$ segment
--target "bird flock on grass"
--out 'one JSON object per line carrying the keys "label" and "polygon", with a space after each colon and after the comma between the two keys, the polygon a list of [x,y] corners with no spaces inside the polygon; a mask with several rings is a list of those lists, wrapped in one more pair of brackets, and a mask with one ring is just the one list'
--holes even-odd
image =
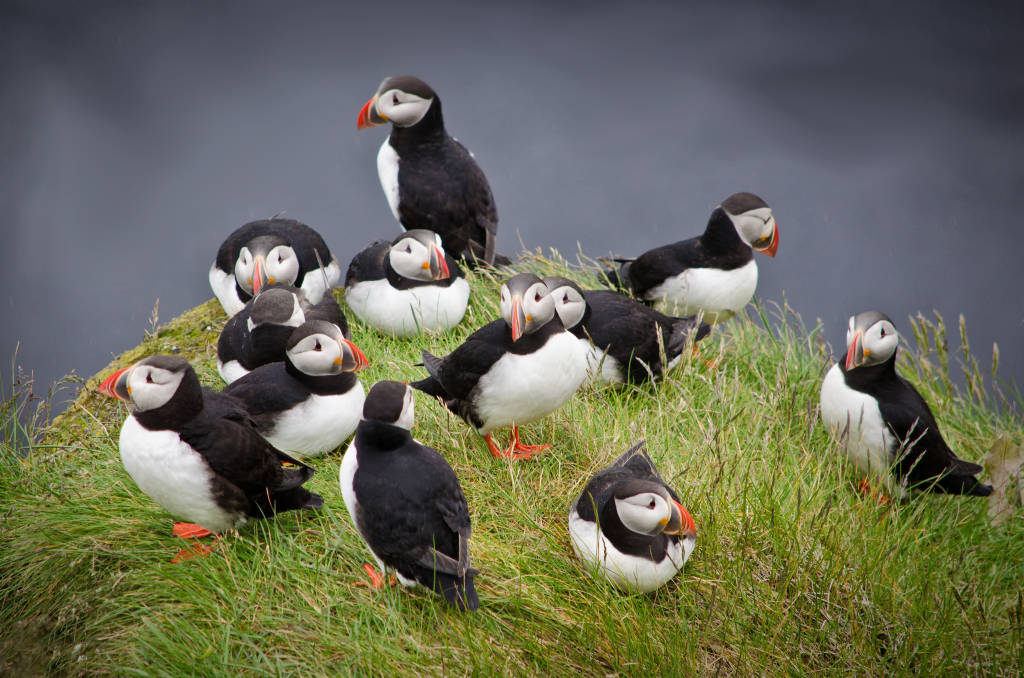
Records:
{"label": "bird flock on grass", "polygon": [[[470,152],[445,131],[439,96],[422,79],[388,77],[358,113],[357,128],[391,125],[377,158],[378,175],[389,206],[404,232],[371,244],[352,258],[343,283],[345,304],[358,321],[383,334],[422,342],[463,322],[471,290],[462,268],[486,267],[508,274],[500,289],[500,317],[478,328],[447,356],[422,350],[423,379],[408,384],[384,379],[366,391],[357,374],[373,360],[351,341],[348,320],[330,291],[342,280],[339,261],[318,232],[295,220],[275,218],[247,223],[226,237],[209,271],[210,286],[229,317],[217,343],[217,368],[227,385],[221,392],[201,386],[193,368],[181,356],[153,355],[106,377],[99,391],[129,404],[118,445],[125,468],[141,490],[177,518],[173,534],[193,540],[284,511],[322,508],[324,499],[303,487],[314,472],[308,461],[349,444],[340,462],[339,483],[350,517],[377,564],[363,566],[374,587],[382,587],[390,570],[402,585],[431,588],[459,611],[479,606],[470,554],[470,500],[441,452],[413,438],[415,389],[429,395],[475,430],[495,458],[530,459],[551,445],[522,441],[519,428],[560,409],[587,381],[638,384],[659,379],[718,324],[748,305],[757,287],[756,252],[775,257],[780,235],[772,210],[760,197],[745,191],[729,196],[713,210],[702,235],[608,262],[608,288],[584,290],[571,278],[513,274],[510,260],[496,251],[498,215],[487,179]],[[927,402],[894,369],[900,335],[887,315],[871,310],[850,317],[846,352],[827,373],[821,387],[820,412],[844,457],[897,498],[912,490],[983,496],[992,490],[975,478],[982,467],[958,458],[945,442]],[[653,591],[672,579],[695,550],[697,529],[693,518],[660,474],[640,441],[591,478],[569,508],[567,528],[573,549],[588,572],[626,591]],[[192,540],[174,561],[206,554],[209,547]],[[508,443],[495,438],[508,428]]]}

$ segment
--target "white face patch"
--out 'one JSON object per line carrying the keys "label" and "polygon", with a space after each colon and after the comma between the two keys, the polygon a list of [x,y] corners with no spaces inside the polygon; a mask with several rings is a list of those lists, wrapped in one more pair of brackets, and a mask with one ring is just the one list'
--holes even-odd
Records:
{"label": "white face patch", "polygon": [[278,283],[293,284],[298,277],[299,267],[298,259],[292,247],[285,245],[278,245],[270,250],[266,258],[265,278],[268,284]]}
{"label": "white face patch", "polygon": [[248,247],[243,246],[240,250],[235,266],[235,279],[239,287],[240,287],[251,295],[253,290],[253,280],[255,259]]}
{"label": "white face patch", "polygon": [[581,322],[586,310],[586,302],[581,294],[575,289],[567,285],[552,289],[550,294],[555,310],[566,329],[571,329]]}
{"label": "white face patch", "polygon": [[416,124],[425,116],[433,101],[433,98],[425,98],[397,89],[389,89],[379,94],[375,105],[379,115],[398,127],[408,127]]}
{"label": "white face patch", "polygon": [[180,371],[176,372],[145,364],[141,364],[133,368],[127,378],[127,385],[129,392],[131,410],[138,412],[143,412],[159,408],[168,402],[175,394],[185,373]]}
{"label": "white face patch", "polygon": [[867,329],[864,333],[862,341],[864,356],[864,365],[878,364],[886,361],[893,355],[898,346],[899,336],[893,324],[887,320],[880,320]]}
{"label": "white face patch", "polygon": [[407,236],[394,245],[389,252],[389,260],[393,269],[400,275],[406,278],[421,280],[432,280],[430,261],[431,250],[416,238]]}
{"label": "white face patch", "polygon": [[[521,300],[522,312],[525,317],[525,323],[523,329],[523,334],[528,334],[545,325],[555,314],[554,303],[544,282],[536,282],[526,290]],[[513,297],[506,284],[501,287],[501,299],[500,304],[502,315],[508,324],[512,326],[514,303]]]}
{"label": "white face patch", "polygon": [[671,517],[671,508],[665,498],[653,492],[647,492],[620,499],[615,499],[616,510],[624,526],[634,532],[642,534],[653,535],[661,532]]}
{"label": "white face patch", "polygon": [[286,352],[294,366],[304,373],[314,376],[334,374],[339,373],[343,358],[341,345],[337,339],[322,333],[315,333],[304,338]]}
{"label": "white face patch", "polygon": [[772,212],[769,207],[762,207],[737,215],[728,215],[735,227],[737,232],[742,240],[752,247],[756,246],[762,248],[769,245],[776,226]]}
{"label": "white face patch", "polygon": [[405,394],[403,398],[403,405],[401,413],[395,425],[410,431],[414,424],[415,416],[415,411],[413,393],[411,388],[407,386]]}

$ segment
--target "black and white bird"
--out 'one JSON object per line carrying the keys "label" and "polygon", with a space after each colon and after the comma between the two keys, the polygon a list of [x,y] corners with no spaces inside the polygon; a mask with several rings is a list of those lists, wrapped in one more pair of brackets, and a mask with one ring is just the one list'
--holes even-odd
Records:
{"label": "black and white bird", "polygon": [[293,331],[307,320],[318,319],[337,325],[347,337],[349,330],[346,318],[332,294],[325,294],[317,304],[311,304],[300,290],[290,285],[275,283],[265,287],[236,314],[228,319],[218,339],[217,348],[217,365],[219,374],[229,384],[260,366],[283,360],[287,342]]}
{"label": "black and white bird", "polygon": [[301,289],[311,303],[316,304],[327,291],[338,283],[341,271],[338,261],[328,248],[320,234],[307,225],[291,219],[273,218],[247,223],[232,233],[221,245],[209,272],[210,285],[228,316],[234,316],[265,284],[277,282],[289,284]]}
{"label": "black and white bird", "polygon": [[377,159],[378,175],[391,211],[404,229],[427,229],[439,234],[451,254],[472,263],[478,260],[494,265],[498,216],[488,181],[472,155],[460,142],[448,135],[443,122],[440,99],[433,89],[420,79],[410,76],[386,77],[373,97],[360,109],[357,124],[358,130],[391,122],[391,132],[380,148]]}
{"label": "black and white bird", "polygon": [[[454,351],[441,359],[423,350],[423,362],[430,376],[411,385],[415,388],[443,399],[447,407],[460,416],[483,436],[494,457],[527,458],[551,445],[526,446],[519,441],[518,427],[543,417],[562,406],[576,391],[587,377],[586,359],[575,336],[566,331],[556,315],[549,291],[540,278],[531,274],[518,274],[502,285],[500,306],[503,318],[489,323],[472,334]],[[511,440],[508,449],[498,449],[490,434],[495,428],[512,426]]]}
{"label": "black and white bird", "polygon": [[372,327],[395,336],[407,336],[424,332],[443,331],[456,326],[464,318],[470,292],[470,287],[456,261],[445,253],[440,236],[432,231],[413,228],[391,242],[377,241],[355,256],[349,266],[345,282],[345,300],[356,316]]}
{"label": "black and white bird", "polygon": [[361,416],[365,394],[356,372],[368,366],[368,361],[360,349],[345,337],[337,325],[320,320],[308,320],[292,332],[286,343],[283,361],[262,365],[230,384],[223,392],[243,402],[259,433],[278,449],[303,457],[315,457],[337,448],[353,434]]}
{"label": "black and white bird", "polygon": [[[572,280],[562,277],[551,276],[543,279],[551,292],[556,311],[565,327],[580,340],[580,344],[587,357],[588,367],[593,376],[615,383],[639,384],[659,377],[677,364],[686,348],[707,336],[711,328],[705,323],[698,323],[695,317],[679,318],[670,317],[621,294],[607,290],[583,290]],[[668,361],[667,367],[662,364],[663,355]]]}
{"label": "black and white bird", "polygon": [[826,374],[821,387],[820,399],[821,417],[826,426],[836,437],[846,457],[863,474],[880,478],[894,497],[903,497],[907,489],[927,490],[940,493],[986,496],[992,493],[991,486],[980,483],[975,476],[983,470],[981,466],[958,458],[943,439],[930,407],[913,385],[897,374],[895,367],[899,335],[891,319],[877,311],[866,311],[850,318],[846,339],[848,350]]}
{"label": "black and white bird", "polygon": [[175,534],[201,537],[206,531],[219,533],[241,526],[250,518],[264,518],[281,511],[320,508],[323,499],[302,487],[315,470],[276,449],[257,433],[240,402],[202,388],[194,370],[183,357],[157,354],[111,374],[100,386],[100,392],[127,402],[131,412],[120,429],[119,450],[125,469],[143,492],[172,514],[196,525],[176,524]]}
{"label": "black and white bird", "polygon": [[752,298],[757,286],[758,272],[753,250],[775,257],[779,240],[778,230],[771,208],[759,197],[751,193],[741,192],[732,195],[713,210],[702,236],[651,249],[633,260],[618,259],[622,262],[617,272],[609,272],[610,279],[669,316],[684,317],[703,312],[706,322],[721,322],[740,311]]}
{"label": "black and white bird", "polygon": [[575,552],[590,572],[627,591],[649,592],[661,587],[681,569],[696,547],[696,529],[692,517],[680,503],[676,494],[660,477],[655,466],[644,450],[644,441],[640,441],[603,470],[592,477],[569,512],[569,536]]}
{"label": "black and white bird", "polygon": [[[412,437],[410,430],[414,422],[413,392],[406,384],[382,380],[373,385],[367,397],[355,437],[342,459],[339,479],[343,497],[355,525],[382,570],[389,568],[395,571],[398,579],[405,587],[420,584],[442,595],[451,606],[463,611],[477,609],[479,602],[473,579],[478,572],[470,567],[469,543],[471,528],[468,506],[455,472],[437,451],[420,443]],[[377,588],[383,581],[368,564],[364,566]]]}

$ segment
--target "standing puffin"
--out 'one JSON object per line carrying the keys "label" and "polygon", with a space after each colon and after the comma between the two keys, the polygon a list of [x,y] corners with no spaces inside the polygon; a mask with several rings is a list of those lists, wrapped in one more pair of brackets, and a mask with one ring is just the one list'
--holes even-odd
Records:
{"label": "standing puffin", "polygon": [[682,568],[696,546],[696,529],[692,517],[679,502],[676,493],[664,483],[644,449],[644,441],[640,441],[603,470],[592,477],[569,512],[569,532],[574,551],[592,573],[627,591],[650,592],[665,584]]}
{"label": "standing puffin", "polygon": [[374,96],[359,111],[357,129],[392,123],[391,133],[380,148],[377,161],[379,179],[392,212],[404,229],[427,229],[439,234],[450,252],[468,262],[481,261],[494,265],[498,216],[488,181],[471,153],[445,130],[439,97],[429,85],[412,76],[395,76],[384,79]]}
{"label": "standing puffin", "polygon": [[229,384],[261,365],[283,361],[287,342],[295,328],[307,320],[317,319],[336,324],[346,336],[349,332],[348,322],[332,294],[325,294],[317,304],[311,304],[299,289],[289,285],[275,283],[264,288],[237,313],[226,322],[217,342],[217,366],[219,374]]}
{"label": "standing puffin", "polygon": [[[579,348],[578,339],[565,330],[555,313],[549,290],[538,276],[523,273],[515,276],[502,285],[500,304],[503,318],[489,323],[472,334],[454,351],[441,359],[423,350],[423,362],[430,376],[411,385],[415,388],[443,399],[447,407],[456,413],[483,435],[490,451],[496,457],[527,458],[551,445],[526,446],[519,441],[518,427],[545,416],[561,406],[574,394],[587,376],[586,356]],[[491,431],[506,426],[513,427],[509,447],[502,451],[492,442]]]}
{"label": "standing puffin", "polygon": [[674,367],[691,339],[694,344],[711,332],[706,323],[698,323],[695,317],[672,318],[616,292],[605,290],[583,290],[573,281],[563,277],[545,277],[544,281],[551,291],[556,311],[566,328],[579,339],[587,355],[588,366],[593,374],[611,382],[637,384],[660,377],[663,373],[662,354],[668,359],[667,369]]}
{"label": "standing puffin", "polygon": [[457,263],[445,253],[440,236],[429,230],[412,229],[390,242],[377,241],[355,256],[347,270],[345,300],[356,316],[372,327],[395,336],[407,336],[426,331],[443,331],[456,326],[463,319],[468,303],[470,287]]}
{"label": "standing puffin", "polygon": [[127,402],[131,412],[121,428],[119,446],[124,467],[143,492],[171,513],[196,524],[175,524],[175,534],[192,536],[219,533],[241,526],[250,518],[263,518],[280,511],[321,508],[322,498],[302,487],[315,470],[274,448],[258,434],[239,402],[212,392],[204,392],[193,369],[183,357],[156,354],[112,374],[102,382],[99,392]]}
{"label": "standing puffin", "polygon": [[740,192],[732,195],[713,210],[704,233],[698,237],[651,249],[633,260],[623,260],[618,272],[609,272],[610,279],[669,316],[684,317],[703,311],[705,320],[712,323],[726,320],[739,311],[751,300],[757,285],[758,273],[752,250],[775,257],[779,240],[778,229],[771,209],[762,199],[752,193]]}
{"label": "standing puffin", "polygon": [[847,351],[827,373],[821,386],[820,403],[822,420],[839,442],[846,457],[863,473],[881,478],[893,496],[902,497],[908,487],[941,493],[987,496],[992,492],[991,486],[980,483],[975,476],[983,470],[981,466],[958,458],[944,440],[929,406],[913,386],[897,374],[895,367],[899,336],[890,318],[877,311],[866,311],[850,318],[846,339]]}
{"label": "standing puffin", "polygon": [[243,402],[259,433],[278,449],[304,457],[319,456],[338,447],[353,433],[359,420],[365,398],[362,385],[355,373],[368,365],[367,359],[357,346],[347,339],[336,325],[320,320],[308,320],[293,331],[286,343],[282,361],[262,365],[230,384],[223,392]]}
{"label": "standing puffin", "polygon": [[[406,586],[422,585],[444,596],[449,605],[462,611],[478,609],[479,602],[473,581],[477,571],[470,567],[469,542],[471,527],[467,503],[455,472],[437,451],[416,441],[409,432],[414,422],[413,391],[405,384],[392,381],[382,381],[374,384],[367,396],[355,437],[345,454],[340,469],[339,480],[344,500],[356,527],[382,569],[395,569],[399,581]],[[363,565],[376,587],[380,587],[384,580],[368,565]]]}
{"label": "standing puffin", "polygon": [[221,245],[209,272],[210,285],[228,316],[234,316],[265,284],[277,282],[289,284],[301,289],[311,303],[316,304],[326,292],[340,280],[340,265],[320,235],[307,225],[291,219],[273,218],[247,223],[232,233]]}

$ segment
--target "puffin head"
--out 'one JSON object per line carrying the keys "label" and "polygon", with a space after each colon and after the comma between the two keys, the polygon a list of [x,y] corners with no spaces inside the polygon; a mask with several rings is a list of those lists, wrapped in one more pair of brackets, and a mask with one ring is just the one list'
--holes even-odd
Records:
{"label": "puffin head", "polygon": [[388,254],[390,266],[401,276],[407,278],[426,281],[444,280],[451,277],[440,235],[425,229],[412,229],[402,234],[394,240]]}
{"label": "puffin head", "polygon": [[410,127],[420,122],[426,115],[437,98],[433,89],[423,81],[413,76],[391,76],[383,81],[374,95],[360,110],[357,121],[357,128],[361,130],[370,127],[390,123],[397,127]]}
{"label": "puffin head", "polygon": [[779,237],[777,225],[771,209],[760,197],[748,192],[740,192],[732,195],[719,205],[733,224],[740,238],[754,250],[774,257],[778,247]]}
{"label": "puffin head", "polygon": [[98,390],[105,395],[127,402],[132,412],[145,412],[159,408],[168,403],[176,394],[184,381],[194,384],[196,391],[199,391],[198,378],[187,360],[179,356],[165,355],[154,355],[139,361],[108,376],[101,384]]}
{"label": "puffin head", "polygon": [[866,311],[850,317],[846,336],[847,348],[846,359],[844,367],[848,371],[857,367],[881,364],[889,360],[896,352],[899,341],[899,336],[891,319],[883,313],[876,311]]}
{"label": "puffin head", "polygon": [[306,321],[292,332],[286,345],[286,356],[295,368],[304,373],[313,376],[323,376],[358,371],[368,366],[368,360],[361,350],[353,343],[346,339],[338,326],[329,322],[315,319]]}
{"label": "puffin head", "polygon": [[384,380],[376,382],[371,388],[365,399],[363,410],[363,420],[377,421],[410,430],[414,423],[414,403],[412,389],[405,383]]}
{"label": "puffin head", "polygon": [[240,248],[234,271],[237,284],[243,290],[254,297],[266,284],[281,283],[291,285],[296,282],[299,272],[299,260],[294,250],[281,236],[265,235],[254,238]]}
{"label": "puffin head", "polygon": [[513,341],[517,341],[522,336],[538,330],[555,316],[554,304],[547,287],[541,279],[533,274],[523,273],[515,276],[502,285],[501,290],[500,305],[502,316],[511,329]]}
{"label": "puffin head", "polygon": [[299,297],[301,291],[289,285],[279,285],[262,289],[251,302],[250,313],[247,323],[248,330],[252,332],[256,327],[264,325],[276,325],[294,327],[300,326],[305,320]]}
{"label": "puffin head", "polygon": [[581,288],[573,281],[567,278],[558,276],[544,277],[543,281],[550,291],[550,296],[552,300],[557,314],[566,329],[572,329],[583,320],[587,307]]}
{"label": "puffin head", "polygon": [[696,531],[693,519],[683,506],[675,501],[664,485],[651,480],[641,479],[629,479],[617,484],[613,496],[614,506],[620,520],[625,527],[633,532],[650,536],[655,536],[662,533],[684,537],[695,537]]}

